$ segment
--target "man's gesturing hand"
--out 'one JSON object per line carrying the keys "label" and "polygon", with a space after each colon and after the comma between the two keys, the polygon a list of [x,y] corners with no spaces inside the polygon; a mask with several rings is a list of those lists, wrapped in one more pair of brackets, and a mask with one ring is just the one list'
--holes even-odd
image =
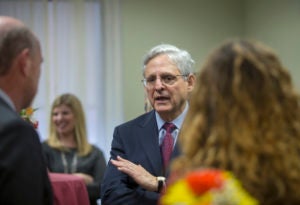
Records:
{"label": "man's gesturing hand", "polygon": [[138,184],[145,189],[149,191],[157,191],[158,183],[157,179],[156,177],[152,175],[140,165],[137,165],[119,156],[118,155],[116,160],[111,159],[111,162],[115,167],[116,165],[117,169],[133,178],[134,181]]}

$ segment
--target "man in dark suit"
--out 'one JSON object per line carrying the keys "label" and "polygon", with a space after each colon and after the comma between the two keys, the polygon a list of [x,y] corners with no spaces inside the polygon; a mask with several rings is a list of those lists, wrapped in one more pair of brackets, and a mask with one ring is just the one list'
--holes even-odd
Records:
{"label": "man in dark suit", "polygon": [[46,165],[43,158],[40,141],[38,135],[33,126],[21,119],[19,115],[20,110],[31,105],[31,103],[37,91],[38,84],[40,73],[40,66],[43,60],[39,41],[36,37],[23,23],[16,19],[10,17],[0,16],[0,204],[11,205],[17,205],[21,204],[28,205],[52,205],[52,194],[51,185],[48,177]]}
{"label": "man in dark suit", "polygon": [[101,202],[105,205],[156,205],[161,191],[165,188],[165,180],[168,175],[168,169],[169,161],[180,153],[176,143],[179,130],[188,109],[188,97],[194,86],[195,82],[195,77],[192,70],[194,63],[189,53],[171,45],[163,44],[152,48],[146,56],[144,61],[143,74],[143,82],[146,93],[153,110],[115,128],[111,148],[111,159],[108,164],[104,177],[101,189]]}

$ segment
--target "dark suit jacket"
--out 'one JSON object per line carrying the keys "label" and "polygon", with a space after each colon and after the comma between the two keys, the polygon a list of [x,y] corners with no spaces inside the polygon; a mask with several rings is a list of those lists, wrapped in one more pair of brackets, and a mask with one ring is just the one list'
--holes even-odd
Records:
{"label": "dark suit jacket", "polygon": [[[139,164],[154,176],[164,176],[162,161],[159,145],[157,125],[155,117],[155,112],[151,111],[133,120],[123,124],[115,128],[111,148],[111,158],[115,159],[117,155],[118,155],[137,164]],[[156,205],[159,197],[159,193],[147,191],[140,187],[133,179],[119,171],[109,162],[102,182],[101,193],[101,201],[103,205],[149,205]],[[180,153],[176,145],[172,155],[172,159]]]}
{"label": "dark suit jacket", "polygon": [[48,177],[46,165],[43,156],[39,137],[35,130],[31,125],[20,118],[18,114],[14,111],[0,98],[0,204],[7,205],[52,205],[52,194],[51,185]]}

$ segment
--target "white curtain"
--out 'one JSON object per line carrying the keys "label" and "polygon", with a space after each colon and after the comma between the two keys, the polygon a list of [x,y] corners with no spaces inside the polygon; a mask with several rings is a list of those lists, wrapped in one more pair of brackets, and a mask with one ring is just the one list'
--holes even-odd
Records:
{"label": "white curtain", "polygon": [[12,16],[21,20],[33,30],[41,41],[42,49],[44,60],[38,93],[33,103],[33,107],[38,108],[34,115],[39,122],[39,126],[38,130],[43,141],[47,136],[50,114],[51,103],[57,95],[68,92],[75,94],[79,97],[85,109],[89,141],[102,149],[108,158],[113,129],[115,126],[123,121],[122,98],[121,90],[122,78],[122,74],[120,58],[119,5],[119,0],[47,0],[5,0],[7,1],[0,0],[0,15]]}

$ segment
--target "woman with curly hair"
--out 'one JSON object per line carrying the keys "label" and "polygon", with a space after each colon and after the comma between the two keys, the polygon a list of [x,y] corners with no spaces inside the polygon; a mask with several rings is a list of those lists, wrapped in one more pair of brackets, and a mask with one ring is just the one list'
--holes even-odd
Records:
{"label": "woman with curly hair", "polygon": [[290,205],[300,204],[300,196],[299,192],[300,182],[300,106],[299,95],[295,92],[290,75],[282,65],[276,54],[268,47],[258,42],[245,40],[231,40],[226,42],[213,51],[203,66],[198,76],[197,83],[190,100],[190,107],[181,131],[179,138],[182,150],[182,156],[174,161],[172,169],[174,174],[181,176],[190,171],[199,168],[213,168],[230,171],[240,180],[242,187],[262,205]]}

